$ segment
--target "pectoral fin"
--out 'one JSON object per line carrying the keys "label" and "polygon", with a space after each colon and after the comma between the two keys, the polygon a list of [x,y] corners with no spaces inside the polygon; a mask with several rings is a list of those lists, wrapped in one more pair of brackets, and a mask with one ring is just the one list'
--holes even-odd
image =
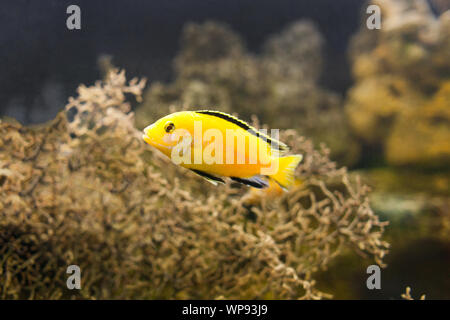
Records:
{"label": "pectoral fin", "polygon": [[269,186],[268,182],[264,180],[263,179],[261,176],[255,176],[250,178],[246,178],[230,177],[230,178],[235,181],[246,185],[261,189]]}
{"label": "pectoral fin", "polygon": [[190,170],[199,175],[205,179],[209,182],[217,186],[218,182],[223,183],[225,183],[223,179],[220,178],[205,172],[200,170],[190,169]]}

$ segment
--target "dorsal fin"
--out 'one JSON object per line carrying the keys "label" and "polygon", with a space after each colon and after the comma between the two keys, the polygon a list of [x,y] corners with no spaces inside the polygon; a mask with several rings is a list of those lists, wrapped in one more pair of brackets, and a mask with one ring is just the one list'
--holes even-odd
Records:
{"label": "dorsal fin", "polygon": [[218,111],[206,110],[198,110],[200,111],[195,111],[196,113],[209,115],[217,117],[223,119],[236,125],[247,131],[251,134],[261,139],[271,145],[271,149],[278,149],[281,153],[288,151],[289,147],[285,144],[277,140],[273,139],[267,135],[259,131],[255,128],[250,125],[246,122],[226,113]]}

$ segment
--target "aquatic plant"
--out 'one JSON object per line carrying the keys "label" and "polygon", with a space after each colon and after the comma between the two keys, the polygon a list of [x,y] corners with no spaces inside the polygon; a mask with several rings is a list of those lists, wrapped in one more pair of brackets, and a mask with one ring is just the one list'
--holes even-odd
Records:
{"label": "aquatic plant", "polygon": [[[411,295],[411,289],[410,287],[406,287],[405,293],[401,294],[401,297],[405,300],[414,300],[414,299]],[[425,300],[425,295],[422,295],[420,298],[420,300]]]}
{"label": "aquatic plant", "polygon": [[[142,143],[126,98],[132,95],[140,99],[145,82],[134,79],[127,83],[124,72],[113,71],[92,87],[79,86],[77,98],[70,98],[66,108],[53,121],[39,127],[26,127],[14,122],[0,122],[0,284],[0,298],[93,298],[97,299],[248,298],[320,299],[329,295],[318,290],[314,275],[318,270],[327,268],[330,262],[344,250],[353,250],[381,265],[388,246],[382,237],[386,222],[381,222],[371,209],[367,197],[369,190],[358,180],[351,179],[344,169],[339,169],[328,158],[329,150],[314,148],[312,142],[300,136],[293,130],[283,132],[282,138],[293,150],[304,154],[304,161],[296,170],[303,184],[279,197],[266,197],[264,193],[252,195],[252,201],[248,202],[250,189],[231,183],[218,187],[212,186],[185,169],[173,165]],[[66,288],[66,267],[72,263],[81,267],[81,291]]]}

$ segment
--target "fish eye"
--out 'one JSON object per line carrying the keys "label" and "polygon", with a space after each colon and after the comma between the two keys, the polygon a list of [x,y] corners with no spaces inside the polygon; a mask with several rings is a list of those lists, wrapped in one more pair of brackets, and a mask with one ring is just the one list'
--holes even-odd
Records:
{"label": "fish eye", "polygon": [[172,122],[167,122],[164,126],[164,128],[165,132],[170,133],[174,131],[175,127],[174,123]]}

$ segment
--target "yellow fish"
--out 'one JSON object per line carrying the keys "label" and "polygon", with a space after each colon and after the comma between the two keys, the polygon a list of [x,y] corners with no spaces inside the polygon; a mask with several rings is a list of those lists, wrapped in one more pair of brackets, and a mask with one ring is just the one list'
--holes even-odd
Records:
{"label": "yellow fish", "polygon": [[233,116],[219,111],[203,110],[199,111],[185,111],[173,113],[162,118],[145,128],[143,140],[160,151],[175,163],[196,173],[215,185],[219,182],[224,183],[223,177],[228,177],[235,181],[257,188],[264,188],[269,186],[268,179],[275,181],[284,189],[288,189],[294,182],[294,170],[302,159],[302,155],[295,155],[283,156],[288,150],[287,145],[254,128],[247,123]]}

